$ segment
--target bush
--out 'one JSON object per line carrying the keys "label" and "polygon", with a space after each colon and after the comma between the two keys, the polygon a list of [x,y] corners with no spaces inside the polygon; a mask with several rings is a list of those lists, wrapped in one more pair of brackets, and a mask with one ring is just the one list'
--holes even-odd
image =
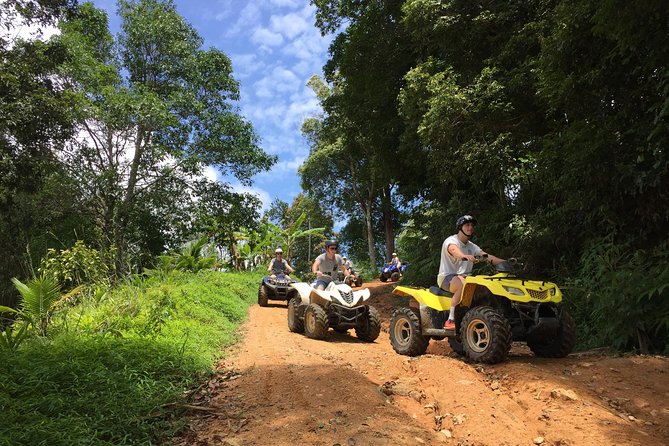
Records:
{"label": "bush", "polygon": [[139,287],[128,284],[118,289],[92,294],[62,315],[59,330],[52,330],[52,338],[31,338],[17,350],[0,349],[0,406],[4,419],[0,427],[0,446],[41,444],[56,445],[143,445],[159,444],[175,434],[184,425],[183,406],[187,389],[203,382],[210,375],[212,364],[222,356],[224,348],[238,341],[237,327],[246,317],[248,306],[255,302],[259,274],[240,274],[203,271],[196,274],[172,273],[165,281]]}
{"label": "bush", "polygon": [[634,251],[624,245],[616,245],[607,239],[593,245],[584,252],[578,276],[567,284],[567,290],[572,292],[570,299],[575,308],[575,314],[579,321],[579,342],[582,347],[611,346],[624,350],[637,349],[642,353],[659,352],[667,352],[669,348],[669,270],[666,266],[669,262],[669,254],[666,243],[651,251],[638,250]]}

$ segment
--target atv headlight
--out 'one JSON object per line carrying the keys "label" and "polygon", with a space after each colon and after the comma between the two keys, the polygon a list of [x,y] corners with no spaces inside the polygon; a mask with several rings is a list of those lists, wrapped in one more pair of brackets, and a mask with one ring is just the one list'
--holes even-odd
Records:
{"label": "atv headlight", "polygon": [[520,289],[515,287],[507,286],[503,286],[503,287],[508,293],[519,296],[523,296],[525,294],[522,289]]}
{"label": "atv headlight", "polygon": [[551,288],[550,290],[550,294],[551,296],[555,296],[556,294],[556,288]]}

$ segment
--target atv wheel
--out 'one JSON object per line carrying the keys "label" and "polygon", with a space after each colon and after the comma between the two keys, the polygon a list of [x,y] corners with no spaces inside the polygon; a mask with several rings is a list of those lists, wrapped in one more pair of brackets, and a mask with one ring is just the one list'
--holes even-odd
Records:
{"label": "atv wheel", "polygon": [[261,284],[258,290],[258,302],[259,306],[264,307],[268,306],[268,295],[266,287],[262,284]]}
{"label": "atv wheel", "polygon": [[508,321],[496,310],[487,306],[471,308],[463,318],[460,329],[460,334],[465,355],[475,362],[489,363],[491,364],[501,362],[506,358],[512,342],[512,333]]}
{"label": "atv wheel", "polygon": [[390,326],[390,340],[394,350],[400,354],[410,356],[417,356],[423,354],[426,350],[429,343],[429,339],[422,335],[421,331],[419,315],[412,308],[402,307],[394,311],[391,317]]}
{"label": "atv wheel", "polygon": [[379,278],[380,281],[382,282],[386,282],[388,279],[388,277],[384,275],[386,274],[381,274]]}
{"label": "atv wheel", "polygon": [[368,306],[368,312],[367,317],[362,319],[359,324],[355,328],[356,336],[361,340],[365,342],[372,342],[379,337],[381,326],[379,312],[372,306]]}
{"label": "atv wheel", "polygon": [[288,303],[287,317],[288,321],[288,327],[291,332],[300,333],[304,333],[304,321],[299,317],[298,310],[298,304],[296,298],[291,298]]}
{"label": "atv wheel", "polygon": [[328,318],[326,312],[320,305],[312,303],[306,308],[304,320],[304,324],[305,334],[309,337],[315,339],[325,339],[327,335],[329,324]]}
{"label": "atv wheel", "polygon": [[391,281],[393,282],[397,282],[400,278],[400,273],[397,272],[393,272],[390,277]]}
{"label": "atv wheel", "polygon": [[460,341],[455,337],[450,336],[452,337],[448,337],[448,341],[449,345],[453,351],[457,354],[461,356],[465,356],[465,351],[462,342]]}
{"label": "atv wheel", "polygon": [[563,310],[561,316],[559,330],[556,336],[546,339],[534,339],[527,342],[529,348],[533,351],[536,356],[543,357],[561,358],[567,356],[572,350],[576,342],[576,334],[575,325],[573,320],[567,311]]}
{"label": "atv wheel", "polygon": [[363,281],[361,277],[357,277],[355,281],[355,285],[356,287],[360,287],[362,285]]}

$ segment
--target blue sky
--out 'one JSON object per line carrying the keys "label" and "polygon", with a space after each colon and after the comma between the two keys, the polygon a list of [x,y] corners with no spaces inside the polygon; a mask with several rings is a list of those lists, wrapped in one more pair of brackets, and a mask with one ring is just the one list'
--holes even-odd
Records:
{"label": "blue sky", "polygon": [[[259,195],[265,210],[276,197],[290,204],[301,189],[296,170],[308,155],[308,147],[299,130],[304,119],[320,113],[320,107],[314,94],[305,84],[313,74],[322,75],[322,68],[326,60],[331,36],[322,37],[315,25],[315,8],[306,0],[256,0],[251,2],[235,0],[176,0],[177,10],[197,31],[204,40],[204,48],[215,47],[228,55],[232,61],[234,77],[240,82],[241,92],[240,111],[254,126],[261,139],[261,147],[268,153],[278,155],[278,161],[271,171],[254,176],[253,188],[243,188],[231,178],[225,178],[239,191],[247,191]],[[120,22],[116,14],[116,0],[93,0],[94,5],[108,12],[111,32],[118,32]],[[214,170],[210,170],[207,176],[221,178]]]}

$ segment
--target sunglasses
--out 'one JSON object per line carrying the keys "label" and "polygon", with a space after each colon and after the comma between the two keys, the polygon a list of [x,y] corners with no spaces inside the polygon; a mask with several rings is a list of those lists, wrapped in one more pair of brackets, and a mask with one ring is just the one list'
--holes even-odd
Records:
{"label": "sunglasses", "polygon": [[338,248],[336,247],[331,247],[328,249],[332,250],[337,251]]}

